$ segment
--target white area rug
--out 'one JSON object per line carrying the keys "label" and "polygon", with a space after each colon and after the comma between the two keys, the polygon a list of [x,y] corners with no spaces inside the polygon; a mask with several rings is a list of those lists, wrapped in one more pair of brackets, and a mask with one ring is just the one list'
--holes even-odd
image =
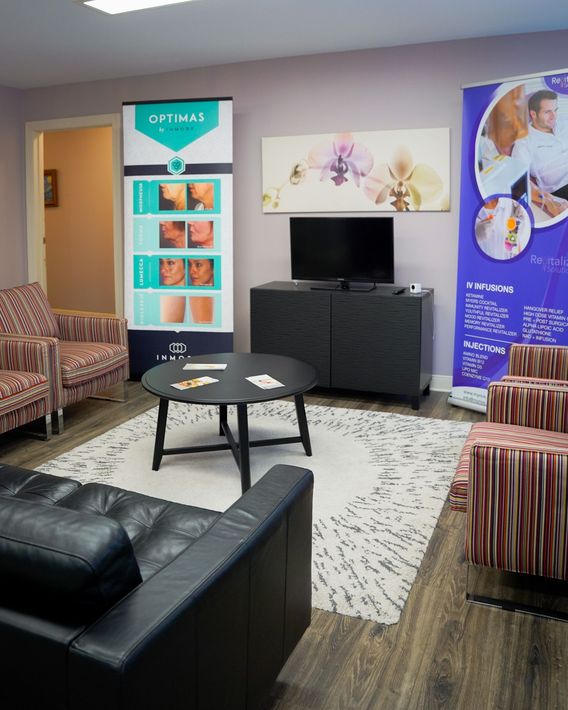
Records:
{"label": "white area rug", "polygon": [[[251,471],[253,484],[275,463],[289,463],[315,471],[313,554],[313,605],[318,608],[388,624],[397,623],[445,500],[462,446],[471,424],[333,407],[310,406],[306,408],[314,456],[307,458],[300,443],[251,449]],[[163,457],[159,472],[152,472],[151,467],[157,412],[156,408],[39,467],[42,471],[75,478],[83,482],[98,481],[174,501],[224,511],[240,494],[240,476],[230,451]],[[170,403],[165,448],[219,442],[217,408]],[[250,440],[298,435],[293,403],[279,401],[249,406]],[[236,433],[236,423],[229,407],[229,420]]]}

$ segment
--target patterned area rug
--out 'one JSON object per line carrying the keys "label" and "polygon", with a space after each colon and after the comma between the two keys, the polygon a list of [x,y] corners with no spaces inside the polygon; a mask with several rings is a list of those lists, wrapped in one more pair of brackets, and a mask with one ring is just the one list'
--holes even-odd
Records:
{"label": "patterned area rug", "polygon": [[[312,469],[315,475],[313,553],[313,605],[318,608],[388,624],[397,623],[445,500],[460,451],[471,425],[466,423],[322,406],[306,407],[313,452],[311,459],[305,456],[301,443],[251,449],[251,470],[253,484],[275,463],[287,463]],[[164,457],[159,472],[150,470],[157,414],[156,408],[41,466],[42,471],[76,478],[82,482],[99,481],[166,499],[218,510],[226,509],[240,494],[240,477],[230,451]],[[166,448],[218,442],[217,410],[213,407],[191,406],[171,402],[165,444]],[[298,435],[295,414],[292,403],[278,401],[249,407],[250,439]],[[236,421],[229,419],[236,432]]]}

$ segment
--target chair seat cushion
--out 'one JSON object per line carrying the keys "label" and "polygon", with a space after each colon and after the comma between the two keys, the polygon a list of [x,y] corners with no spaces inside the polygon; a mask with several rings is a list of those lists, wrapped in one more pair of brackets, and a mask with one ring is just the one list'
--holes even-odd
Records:
{"label": "chair seat cushion", "polygon": [[39,283],[35,282],[26,285],[0,290],[0,332],[34,336],[51,337],[60,337],[60,330],[54,314]]}
{"label": "chair seat cushion", "polygon": [[60,341],[60,361],[62,377],[62,383],[65,388],[78,385],[113,371],[119,367],[128,363],[128,352],[126,347],[118,344],[71,341]]}
{"label": "chair seat cushion", "polygon": [[45,376],[38,373],[18,371],[12,371],[0,370],[0,415],[12,411],[44,397],[48,396],[49,388],[49,384]]}
{"label": "chair seat cushion", "polygon": [[450,503],[452,509],[463,512],[467,511],[467,497],[470,463],[470,453],[473,445],[478,443],[513,448],[528,448],[532,450],[556,452],[568,454],[568,434],[514,425],[485,422],[480,422],[473,425],[467,438],[461,453],[459,462],[450,489]]}
{"label": "chair seat cushion", "polygon": [[115,520],[125,529],[132,543],[136,559],[143,579],[145,580],[164,567],[199,538],[220,516],[218,512],[167,501],[103,484],[86,484],[65,498],[60,505],[78,511],[97,514]]}

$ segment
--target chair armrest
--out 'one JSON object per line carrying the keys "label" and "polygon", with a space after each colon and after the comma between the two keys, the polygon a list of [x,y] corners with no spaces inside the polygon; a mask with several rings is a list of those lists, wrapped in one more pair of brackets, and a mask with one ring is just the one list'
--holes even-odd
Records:
{"label": "chair armrest", "polygon": [[568,381],[568,346],[551,346],[514,343],[510,347],[508,374],[525,377],[534,377],[544,379],[561,380]]}
{"label": "chair armrest", "polygon": [[568,532],[568,438],[564,447],[538,446],[513,448],[481,442],[472,446],[468,492],[465,555],[468,562],[498,569],[568,580],[568,549],[566,544]]}
{"label": "chair armrest", "polygon": [[192,699],[206,698],[208,708],[258,707],[310,620],[311,598],[312,473],[302,468],[276,465],[225,512],[192,546],[117,604],[71,645],[69,655],[69,709],[133,710],[144,706],[179,710],[194,706]]}
{"label": "chair armrest", "polygon": [[488,388],[487,411],[487,421],[497,423],[516,425],[553,431],[568,433],[568,388],[564,386],[550,386],[543,384],[524,384],[500,381],[490,383]]}
{"label": "chair armrest", "polygon": [[71,341],[94,342],[103,342],[128,346],[127,320],[116,316],[103,316],[61,313],[55,313],[56,320],[60,329],[62,340]]}
{"label": "chair armrest", "polygon": [[10,370],[18,370],[28,372],[35,372],[43,375],[48,379],[50,386],[50,411],[57,409],[62,399],[62,385],[60,371],[60,365],[58,339],[51,337],[34,336],[6,333],[0,333],[0,368]]}

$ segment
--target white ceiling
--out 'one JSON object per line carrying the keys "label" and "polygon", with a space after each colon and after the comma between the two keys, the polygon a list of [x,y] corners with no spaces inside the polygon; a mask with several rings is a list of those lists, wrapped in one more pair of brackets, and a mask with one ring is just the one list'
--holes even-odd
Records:
{"label": "white ceiling", "polygon": [[111,16],[78,5],[71,0],[0,0],[0,86],[25,88],[146,74],[252,60],[410,44],[455,39],[568,29],[568,3],[564,0],[431,0],[239,0],[195,0],[187,4]]}

